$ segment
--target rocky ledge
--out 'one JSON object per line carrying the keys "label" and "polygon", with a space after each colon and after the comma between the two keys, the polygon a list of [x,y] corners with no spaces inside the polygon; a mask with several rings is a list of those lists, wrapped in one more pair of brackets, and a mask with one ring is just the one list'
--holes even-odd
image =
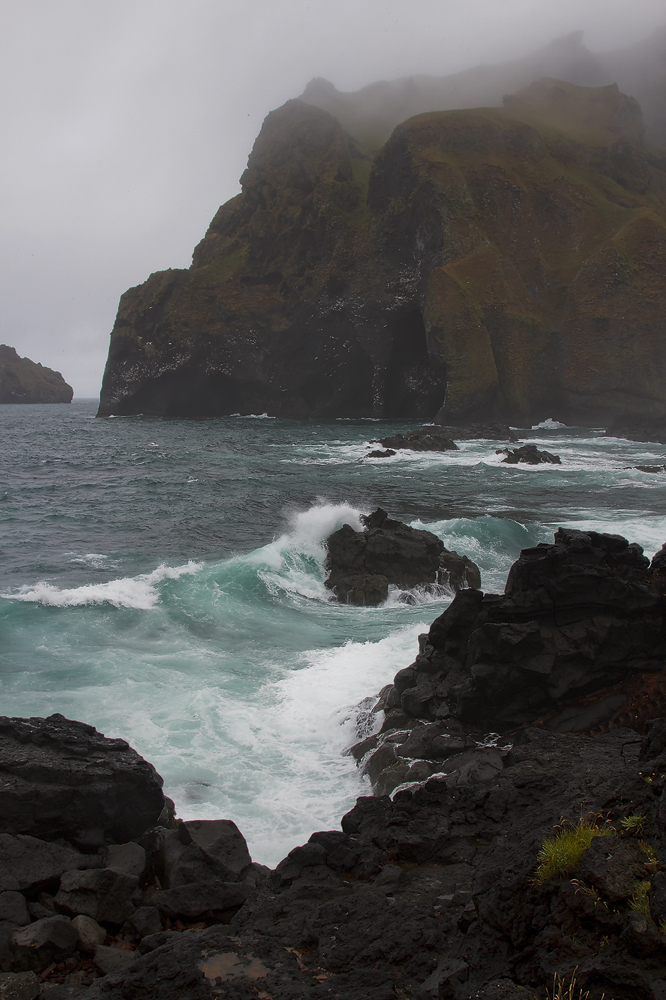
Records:
{"label": "rocky ledge", "polygon": [[365,529],[357,532],[347,523],[327,538],[326,578],[325,585],[341,602],[367,606],[380,604],[388,598],[390,586],[403,589],[398,598],[404,603],[415,603],[415,599],[408,589],[418,587],[432,593],[450,594],[466,587],[480,587],[480,570],[468,557],[446,549],[440,539],[429,531],[413,528],[389,517],[383,509],[377,508],[372,514],[360,517]]}
{"label": "rocky ledge", "polygon": [[[32,789],[32,808],[1,809],[0,982],[3,997],[87,1000],[294,1000],[523,1000],[531,995],[545,999],[555,974],[597,999],[662,1000],[666,992],[666,726],[664,676],[666,547],[649,564],[639,547],[618,536],[559,530],[553,543],[524,551],[509,575],[504,596],[463,590],[422,639],[420,655],[381,696],[386,714],[378,742],[359,755],[365,760],[392,746],[404,760],[428,765],[392,793],[361,797],[336,830],[315,833],[271,871],[251,862],[243,837],[231,821],[176,821],[154,770],[125,744],[64,718],[4,720],[0,774],[11,804],[27,798],[14,782],[24,771]],[[113,768],[126,796],[149,794],[150,805],[127,843],[108,776]],[[88,796],[89,819],[81,802],[79,775],[87,757],[104,773]],[[54,787],[62,790],[51,836],[45,822],[35,838],[35,815],[52,809]],[[71,793],[64,778],[68,761],[74,768]]]}

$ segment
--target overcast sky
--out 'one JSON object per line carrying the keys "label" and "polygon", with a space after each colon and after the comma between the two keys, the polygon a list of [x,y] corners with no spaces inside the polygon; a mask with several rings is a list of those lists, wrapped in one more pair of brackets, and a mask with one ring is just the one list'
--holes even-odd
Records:
{"label": "overcast sky", "polygon": [[119,296],[160,268],[189,266],[192,249],[202,237],[217,207],[239,191],[238,181],[265,114],[301,92],[312,76],[325,76],[341,90],[353,90],[373,81],[417,73],[446,74],[484,62],[497,62],[523,55],[567,32],[583,28],[587,46],[597,52],[625,46],[644,39],[666,22],[664,0],[405,0],[40,0],[0,0],[1,242],[1,341],[15,347],[19,353],[61,371],[78,396],[97,396]]}

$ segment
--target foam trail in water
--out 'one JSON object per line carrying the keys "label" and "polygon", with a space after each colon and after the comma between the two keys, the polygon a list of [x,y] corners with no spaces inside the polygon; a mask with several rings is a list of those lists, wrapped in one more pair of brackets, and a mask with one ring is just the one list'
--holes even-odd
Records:
{"label": "foam trail in water", "polygon": [[174,580],[184,575],[193,574],[201,569],[201,564],[190,560],[186,565],[178,567],[169,567],[162,564],[150,573],[131,578],[124,578],[104,583],[91,584],[69,589],[60,589],[46,582],[23,586],[13,593],[2,593],[0,597],[19,601],[40,603],[44,605],[59,607],[69,607],[107,603],[117,607],[131,608],[141,610],[151,610],[156,606],[159,600],[158,584],[165,580]]}
{"label": "foam trail in water", "polygon": [[[196,752],[197,764],[186,758],[168,761],[153,753],[152,759],[162,773],[171,775],[166,792],[176,800],[178,815],[185,819],[233,816],[247,838],[254,859],[273,866],[292,848],[305,842],[314,830],[339,828],[340,817],[353,805],[357,795],[371,793],[368,785],[360,777],[353,757],[343,755],[345,749],[360,738],[356,729],[359,703],[391,681],[396,671],[411,662],[417,649],[417,636],[428,624],[420,622],[395,630],[378,642],[348,642],[337,648],[307,650],[277,670],[282,675],[267,682],[252,701],[232,701],[209,688],[197,702],[196,712],[200,721]],[[220,727],[225,730],[225,741],[220,741]],[[189,704],[179,709],[187,717]]]}

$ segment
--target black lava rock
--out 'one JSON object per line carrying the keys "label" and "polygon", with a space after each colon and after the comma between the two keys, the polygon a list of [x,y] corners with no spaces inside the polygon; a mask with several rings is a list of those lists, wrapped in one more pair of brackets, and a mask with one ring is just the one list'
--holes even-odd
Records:
{"label": "black lava rock", "polygon": [[532,465],[545,464],[561,464],[561,460],[559,456],[554,455],[544,450],[540,450],[533,444],[527,444],[513,450],[504,449],[505,457],[501,462],[511,464],[523,463]]}
{"label": "black lava rock", "polygon": [[54,714],[45,719],[27,719],[0,717],[0,831],[9,834],[27,834],[51,841],[62,837],[81,846],[100,847],[106,839],[120,843],[133,840],[155,824],[165,805],[161,778],[152,765],[147,762],[122,739],[107,739],[91,726]]}
{"label": "black lava rock", "polygon": [[358,532],[346,524],[328,538],[326,568],[329,574],[324,584],[341,602],[362,605],[376,605],[387,599],[389,585],[407,588],[423,585],[447,587],[451,590],[480,585],[480,573],[475,564],[465,556],[446,550],[440,539],[430,532],[411,528],[406,524],[389,518],[385,511],[380,508],[363,519],[365,530]]}

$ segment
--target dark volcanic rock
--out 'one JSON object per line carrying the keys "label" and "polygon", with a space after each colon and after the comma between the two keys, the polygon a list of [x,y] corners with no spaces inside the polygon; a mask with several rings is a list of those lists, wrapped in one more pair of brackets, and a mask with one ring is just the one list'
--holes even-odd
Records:
{"label": "dark volcanic rock", "polygon": [[369,452],[365,457],[368,458],[386,458],[394,456],[396,454],[395,450],[390,449],[382,450],[377,450],[377,449]]}
{"label": "dark volcanic rock", "polygon": [[59,915],[48,918],[44,918],[14,932],[11,944],[14,955],[14,969],[19,970],[41,970],[51,962],[58,962],[72,955],[77,947],[78,933],[70,919],[65,916]]}
{"label": "dark volcanic rock", "polygon": [[423,428],[402,434],[398,434],[381,439],[379,443],[385,448],[392,449],[407,449],[417,451],[432,451],[439,452],[453,450],[458,450],[454,441],[442,430],[434,428]]}
{"label": "dark volcanic rock", "polygon": [[0,718],[0,830],[10,834],[30,834],[50,841],[62,837],[81,845],[100,846],[106,838],[121,843],[132,840],[155,824],[165,804],[161,779],[153,767],[142,758],[123,740],[106,738],[93,727],[56,714],[44,719]]}
{"label": "dark volcanic rock", "polygon": [[67,871],[80,868],[94,868],[100,865],[100,857],[82,854],[68,847],[40,840],[31,836],[0,834],[0,890],[15,890],[35,892],[55,885],[62,874]]}
{"label": "dark volcanic rock", "polygon": [[98,869],[86,871],[73,871],[64,873],[60,882],[60,888],[54,900],[57,909],[72,916],[86,915],[99,922],[121,925],[131,916],[135,909],[133,897],[139,883],[139,878],[108,869]]}
{"label": "dark volcanic rock", "polygon": [[13,404],[17,403],[40,404],[70,403],[73,396],[73,389],[65,381],[60,372],[54,371],[28,359],[19,357],[15,349],[6,345],[0,345],[0,404]]}
{"label": "dark volcanic rock", "polygon": [[387,599],[389,584],[409,589],[421,585],[446,587],[453,590],[480,585],[480,574],[475,564],[465,556],[446,550],[442,542],[431,532],[412,528],[391,518],[379,507],[374,513],[362,518],[366,528],[359,533],[346,524],[328,538],[326,567],[329,574],[324,585],[333,592],[340,601],[360,605],[376,605]]}
{"label": "dark volcanic rock", "polygon": [[[451,438],[461,440],[507,440],[513,443],[518,441],[516,434],[507,424],[495,423],[488,423],[480,424],[465,426],[442,426],[440,430]],[[441,422],[436,420],[435,424]]]}
{"label": "dark volcanic rock", "polygon": [[[587,730],[612,721],[628,698],[620,686],[639,671],[664,671],[666,652],[663,580],[660,573],[661,555],[656,556],[652,570],[640,547],[619,536],[560,529],[552,545],[542,544],[523,551],[509,573],[504,596],[486,595],[475,589],[459,592],[450,607],[433,623],[414,664],[398,673],[382,702],[388,707],[400,707],[409,715],[432,720],[454,717],[465,723],[497,731],[545,718],[549,726],[562,731]],[[651,717],[660,711],[656,701]]]}
{"label": "dark volcanic rock", "polygon": [[244,903],[250,893],[250,888],[240,883],[209,880],[204,882],[193,882],[153,894],[148,901],[161,913],[170,918],[183,918],[191,922],[206,919],[228,921],[233,913]]}
{"label": "dark volcanic rock", "polygon": [[543,464],[561,464],[561,458],[546,451],[537,449],[536,445],[532,444],[527,444],[515,450],[504,449],[505,457],[501,462],[511,464],[523,463],[532,465]]}

